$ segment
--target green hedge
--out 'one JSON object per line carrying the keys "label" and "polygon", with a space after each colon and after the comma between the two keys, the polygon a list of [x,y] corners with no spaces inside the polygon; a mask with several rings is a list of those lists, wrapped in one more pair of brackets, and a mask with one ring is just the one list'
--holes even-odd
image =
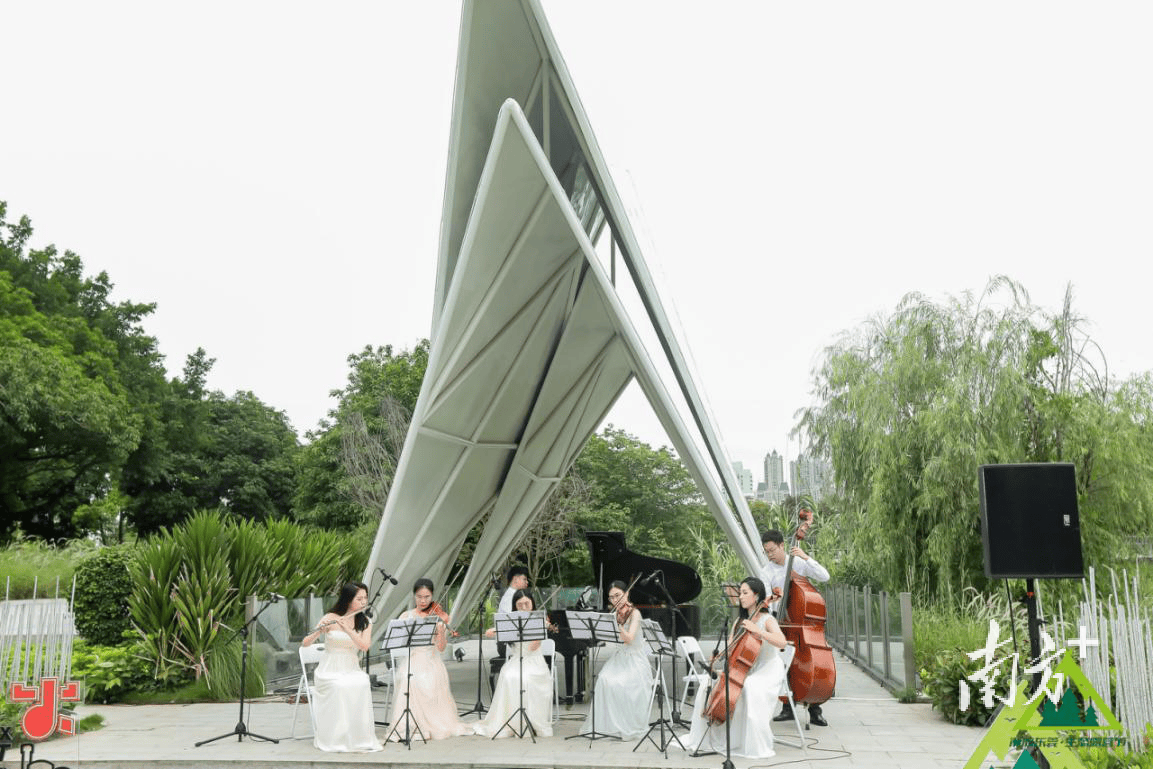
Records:
{"label": "green hedge", "polygon": [[122,643],[124,631],[131,628],[127,602],[133,590],[133,581],[128,567],[135,557],[129,545],[102,548],[80,562],[76,571],[76,588],[74,606],[76,629],[81,636],[94,645],[112,646]]}

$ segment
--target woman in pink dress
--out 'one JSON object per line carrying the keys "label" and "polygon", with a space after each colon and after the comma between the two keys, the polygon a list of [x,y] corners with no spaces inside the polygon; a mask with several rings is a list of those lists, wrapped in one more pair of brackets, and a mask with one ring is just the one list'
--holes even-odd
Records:
{"label": "woman in pink dress", "polygon": [[[460,720],[456,703],[451,692],[448,673],[441,656],[447,645],[446,626],[442,621],[435,632],[433,644],[414,648],[397,663],[393,708],[390,720],[392,727],[389,740],[402,740],[419,732],[425,739],[440,739],[473,733],[471,727]],[[431,580],[422,577],[414,585],[413,594],[415,607],[401,614],[401,619],[422,618],[433,615],[437,607],[433,601],[434,586]],[[411,720],[405,721],[406,701]]]}

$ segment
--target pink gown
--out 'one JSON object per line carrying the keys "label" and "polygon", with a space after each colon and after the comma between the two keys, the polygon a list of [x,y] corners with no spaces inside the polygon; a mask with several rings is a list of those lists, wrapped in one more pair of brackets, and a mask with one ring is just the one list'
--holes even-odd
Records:
{"label": "pink gown", "polygon": [[[406,725],[403,719],[406,702],[405,691],[409,691],[408,706],[411,711],[410,734],[415,737],[417,727],[425,739],[431,740],[473,734],[472,728],[460,720],[456,703],[452,695],[448,673],[439,651],[435,645],[412,648],[411,657],[403,657],[397,667],[389,739],[395,741],[405,739]],[[402,619],[419,616],[412,609],[401,615]],[[408,676],[411,667],[412,677]]]}

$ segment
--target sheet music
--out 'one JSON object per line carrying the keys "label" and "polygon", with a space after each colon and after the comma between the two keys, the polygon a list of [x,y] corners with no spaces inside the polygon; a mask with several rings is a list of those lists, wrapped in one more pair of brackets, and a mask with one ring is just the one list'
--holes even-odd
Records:
{"label": "sheet music", "polygon": [[614,613],[569,610],[565,612],[568,618],[570,630],[574,639],[621,643]]}
{"label": "sheet music", "polygon": [[383,651],[399,648],[425,646],[432,645],[439,617],[434,616],[390,620],[380,647]]}
{"label": "sheet music", "polygon": [[494,617],[496,636],[497,640],[506,643],[540,640],[547,638],[546,615],[543,610],[529,612],[519,611],[503,613],[497,612]]}

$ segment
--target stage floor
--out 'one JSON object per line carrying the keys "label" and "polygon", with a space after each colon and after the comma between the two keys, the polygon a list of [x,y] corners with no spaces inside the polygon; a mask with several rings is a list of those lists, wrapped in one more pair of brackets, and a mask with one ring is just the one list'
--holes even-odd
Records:
{"label": "stage floor", "polygon": [[[103,729],[73,737],[56,739],[36,747],[34,757],[72,768],[91,767],[101,769],[171,767],[204,769],[301,766],[335,768],[387,763],[409,767],[531,768],[612,767],[721,767],[724,756],[692,757],[673,741],[666,756],[651,742],[575,739],[564,739],[581,731],[588,703],[562,707],[552,738],[492,740],[480,737],[462,737],[426,743],[388,744],[382,752],[363,754],[328,754],[312,747],[307,704],[300,704],[295,739],[291,736],[294,706],[280,698],[265,698],[246,708],[244,720],[248,731],[281,740],[275,744],[247,737],[240,741],[234,736],[195,748],[195,743],[231,731],[239,716],[237,703],[131,706],[81,706],[78,714],[99,713],[106,719]],[[775,758],[754,760],[733,758],[735,768],[787,764],[791,767],[866,767],[878,769],[927,769],[962,766],[985,731],[948,724],[926,704],[901,704],[853,664],[838,654],[838,695],[823,706],[829,727],[812,727],[805,733],[809,754],[780,740],[798,741],[793,722],[776,722],[772,728],[778,740]],[[476,663],[448,662],[455,695],[463,711],[476,703]],[[19,755],[8,754],[4,766],[19,766]],[[382,701],[376,715],[379,720],[387,718]],[[390,727],[380,726],[377,734],[383,739]],[[675,732],[683,738],[688,729],[678,728]],[[486,682],[483,701],[489,703]]]}

